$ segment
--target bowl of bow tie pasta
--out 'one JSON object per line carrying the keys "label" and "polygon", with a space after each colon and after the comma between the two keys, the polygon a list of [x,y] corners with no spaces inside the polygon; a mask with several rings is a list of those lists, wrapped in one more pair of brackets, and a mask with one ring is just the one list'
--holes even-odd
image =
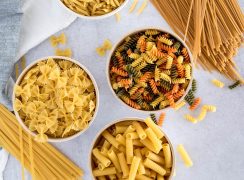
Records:
{"label": "bowl of bow tie pasta", "polygon": [[185,97],[191,88],[193,69],[193,64],[191,52],[183,40],[182,40],[176,35],[167,31],[155,28],[145,29],[132,32],[124,37],[113,49],[109,58],[107,66],[107,77],[110,88],[115,98],[132,109],[147,112],[154,112],[169,108],[175,108],[178,103],[184,100]]}
{"label": "bowl of bow tie pasta", "polygon": [[94,20],[103,19],[114,15],[126,6],[125,5],[130,1],[128,0],[90,0],[86,1],[80,0],[58,0],[65,9],[66,9],[73,14],[81,18],[86,19]]}
{"label": "bowl of bow tie pasta", "polygon": [[98,134],[92,146],[90,154],[90,166],[93,178],[97,180],[104,179],[121,179],[136,180],[134,179],[143,180],[147,180],[156,179],[161,180],[165,179],[170,180],[173,176],[175,168],[175,158],[172,145],[169,139],[156,123],[155,124],[151,118],[146,118],[145,120],[138,118],[125,118],[113,122],[102,129]]}
{"label": "bowl of bow tie pasta", "polygon": [[93,77],[86,67],[85,67],[77,61],[66,57],[54,56],[38,59],[26,67],[17,79],[13,94],[13,104],[16,117],[25,130],[34,136],[36,141],[43,142],[60,142],[70,140],[78,136],[88,129],[96,116],[99,104],[98,100],[99,96],[97,85]]}

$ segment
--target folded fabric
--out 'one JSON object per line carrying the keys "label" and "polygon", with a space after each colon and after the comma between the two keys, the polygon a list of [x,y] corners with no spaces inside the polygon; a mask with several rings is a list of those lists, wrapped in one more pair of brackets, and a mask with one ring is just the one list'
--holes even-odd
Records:
{"label": "folded fabric", "polygon": [[17,13],[21,13],[20,0],[1,0],[0,3],[0,18],[5,17],[3,16],[8,16],[13,15]]}
{"label": "folded fabric", "polygon": [[9,153],[3,149],[2,150],[0,146],[0,180],[3,180],[3,172],[6,166],[8,159]]}
{"label": "folded fabric", "polygon": [[[60,0],[25,0],[22,8],[24,15],[23,13],[20,35],[20,45],[18,49],[16,54],[15,61],[16,62],[31,49],[39,44],[50,36],[68,26],[77,18],[68,11],[58,2]],[[5,76],[5,83],[8,78],[7,84],[4,90],[6,96],[11,99],[14,84],[15,80],[15,73],[14,70],[10,78]],[[2,104],[2,100],[4,104],[11,110],[12,109],[10,105],[6,104],[6,100],[3,101],[3,96],[0,100]],[[8,72],[13,66],[9,64],[6,68]]]}
{"label": "folded fabric", "polygon": [[0,3],[0,56],[0,102],[9,107],[11,107],[11,105],[9,101],[5,96],[3,93],[3,88],[5,85],[11,73],[11,71],[15,61],[16,51],[18,47],[20,29],[21,19],[21,13],[20,9],[21,4],[20,0],[1,0]]}

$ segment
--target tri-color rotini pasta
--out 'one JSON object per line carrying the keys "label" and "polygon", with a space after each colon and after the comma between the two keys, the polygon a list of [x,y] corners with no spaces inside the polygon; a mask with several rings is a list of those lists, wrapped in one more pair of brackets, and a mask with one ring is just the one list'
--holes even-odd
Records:
{"label": "tri-color rotini pasta", "polygon": [[[159,110],[170,106],[174,108],[178,100],[184,95],[189,84],[192,78],[192,66],[188,52],[181,42],[171,35],[155,29],[150,29],[135,33],[125,38],[117,47],[112,55],[109,67],[110,80],[113,90],[119,97],[122,100],[128,105],[134,108],[147,111]],[[125,81],[131,83],[124,83]]]}

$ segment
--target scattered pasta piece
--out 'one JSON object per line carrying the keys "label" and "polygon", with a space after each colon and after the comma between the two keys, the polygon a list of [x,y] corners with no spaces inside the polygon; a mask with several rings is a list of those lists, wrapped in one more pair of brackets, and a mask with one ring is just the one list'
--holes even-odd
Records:
{"label": "scattered pasta piece", "polygon": [[216,106],[212,105],[203,105],[201,109],[201,111],[199,115],[198,116],[197,120],[200,121],[204,120],[207,114],[207,112],[216,112],[217,109]]}
{"label": "scattered pasta piece", "polygon": [[161,126],[162,126],[165,119],[166,113],[164,112],[162,112],[159,117],[158,121],[158,125]]}
{"label": "scattered pasta piece", "polygon": [[185,101],[180,101],[182,102],[177,103],[174,109],[176,110],[176,111],[180,109],[187,104],[186,103]]}
{"label": "scattered pasta piece", "polygon": [[223,88],[225,84],[222,82],[216,79],[213,79],[212,82],[216,87]]}
{"label": "scattered pasta piece", "polygon": [[197,118],[198,121],[200,121],[204,120],[207,114],[207,110],[203,107],[202,106],[200,113]]}
{"label": "scattered pasta piece", "polygon": [[103,47],[100,47],[96,48],[96,51],[99,56],[105,56],[106,51],[105,51]]}
{"label": "scattered pasta piece", "polygon": [[233,89],[239,86],[240,86],[241,82],[239,79],[238,81],[237,81],[233,84],[227,87],[229,87],[229,89]]}
{"label": "scattered pasta piece", "polygon": [[72,55],[72,50],[69,48],[63,50],[61,49],[56,49],[55,54],[57,56],[71,57]]}
{"label": "scattered pasta piece", "polygon": [[182,144],[180,144],[179,146],[178,144],[177,150],[180,155],[181,159],[183,160],[185,165],[188,167],[192,167],[193,165],[193,163],[189,155]]}
{"label": "scattered pasta piece", "polygon": [[143,4],[142,4],[137,13],[139,15],[142,13],[148,4],[148,0],[144,0]]}
{"label": "scattered pasta piece", "polygon": [[112,45],[111,41],[110,41],[107,39],[106,39],[101,47],[96,48],[96,52],[97,52],[99,56],[104,56],[106,52],[107,51],[112,49]]}
{"label": "scattered pasta piece", "polygon": [[150,116],[152,120],[155,124],[159,124],[157,122],[156,115],[152,113],[151,112]]}
{"label": "scattered pasta piece", "polygon": [[196,98],[193,102],[191,106],[188,108],[192,111],[195,111],[193,110],[197,109],[201,102],[201,98]]}
{"label": "scattered pasta piece", "polygon": [[216,112],[217,109],[216,106],[212,105],[204,105],[203,108],[210,112]]}
{"label": "scattered pasta piece", "polygon": [[133,12],[136,7],[137,3],[138,5],[138,0],[134,0],[129,10],[129,13]]}
{"label": "scattered pasta piece", "polygon": [[118,23],[121,19],[121,15],[118,13],[115,14],[116,20]]}
{"label": "scattered pasta piece", "polygon": [[54,35],[50,37],[50,42],[52,47],[56,47],[60,44],[66,44],[66,37],[64,33],[63,33],[61,34],[59,35],[61,36],[54,36]]}
{"label": "scattered pasta piece", "polygon": [[197,119],[192,116],[188,114],[184,116],[185,119],[193,123],[194,124],[198,123],[197,122]]}

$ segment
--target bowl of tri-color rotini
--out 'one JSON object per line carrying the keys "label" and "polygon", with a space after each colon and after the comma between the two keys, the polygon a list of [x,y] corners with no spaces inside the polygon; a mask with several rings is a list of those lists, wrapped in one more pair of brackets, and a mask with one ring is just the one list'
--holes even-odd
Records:
{"label": "bowl of tri-color rotini", "polygon": [[154,28],[152,29],[144,29],[131,33],[121,40],[114,48],[108,61],[107,70],[107,79],[113,94],[119,101],[134,109],[148,112],[152,111],[154,112],[170,107],[174,108],[178,102],[182,101],[190,89],[191,87],[193,66],[192,57],[188,47],[178,36],[163,30]]}
{"label": "bowl of tri-color rotini", "polygon": [[58,0],[61,4],[63,6],[69,11],[79,17],[85,19],[93,19],[93,20],[106,18],[111,16],[117,13],[126,5],[129,0],[100,0],[102,1],[94,0],[85,1],[83,0]]}
{"label": "bowl of tri-color rotini", "polygon": [[153,122],[151,118],[144,119],[134,118],[127,118],[113,122],[105,127],[97,136],[91,150],[90,159],[92,174],[94,179],[112,179],[145,180],[157,179],[159,180],[164,179],[171,180],[174,173],[175,165],[175,159],[172,145],[169,139],[160,128],[160,127]]}
{"label": "bowl of tri-color rotini", "polygon": [[27,132],[34,136],[36,141],[43,142],[61,142],[70,140],[80,135],[87,129],[93,121],[97,113],[99,104],[99,95],[97,86],[95,80],[89,71],[81,64],[77,61],[67,57],[53,56],[52,56],[39,59],[27,66],[17,79],[12,98],[13,100],[15,114],[19,122]]}

